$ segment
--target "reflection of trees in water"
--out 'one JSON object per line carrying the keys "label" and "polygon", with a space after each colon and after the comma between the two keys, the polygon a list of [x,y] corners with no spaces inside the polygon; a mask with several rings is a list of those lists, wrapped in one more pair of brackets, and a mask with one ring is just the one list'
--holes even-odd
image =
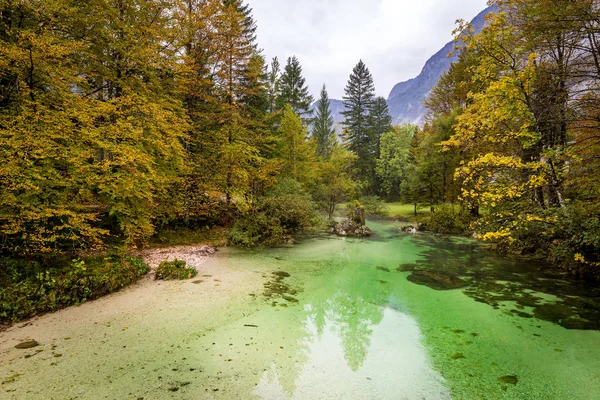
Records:
{"label": "reflection of trees in water", "polygon": [[344,270],[322,291],[310,300],[310,305],[306,309],[311,322],[315,325],[318,337],[322,335],[328,323],[332,325],[332,330],[338,332],[345,359],[352,370],[357,371],[364,363],[370,346],[373,327],[379,324],[383,318],[383,306],[389,291],[384,282],[377,281],[375,267],[359,266],[354,268]]}
{"label": "reflection of trees in water", "polygon": [[[516,302],[516,308],[505,307],[504,312],[515,317],[530,318],[534,316],[539,319],[558,324],[568,329],[581,329],[600,330],[600,289],[596,286],[577,281],[564,270],[552,268],[529,259],[514,257],[501,257],[493,253],[482,251],[477,243],[446,237],[424,236],[412,238],[414,242],[430,248],[422,253],[423,258],[410,266],[410,270],[442,272],[447,276],[459,277],[468,281],[471,285],[462,292],[479,302],[487,304],[497,309],[504,306],[509,302]],[[527,306],[531,311],[523,311]]]}

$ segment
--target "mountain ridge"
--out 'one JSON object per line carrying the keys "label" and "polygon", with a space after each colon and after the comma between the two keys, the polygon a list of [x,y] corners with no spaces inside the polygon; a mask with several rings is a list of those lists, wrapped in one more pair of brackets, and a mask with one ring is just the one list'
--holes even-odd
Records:
{"label": "mountain ridge", "polygon": [[[417,125],[423,125],[425,118],[426,110],[423,103],[443,73],[447,71],[450,67],[451,63],[457,60],[457,55],[448,56],[453,50],[455,45],[454,41],[450,41],[444,47],[429,58],[418,76],[397,84],[393,88],[390,93],[387,101],[394,124],[397,125],[405,123],[411,123]],[[486,22],[485,18],[488,14],[497,10],[495,6],[491,6],[479,13],[471,22],[475,30],[478,32],[485,26]]]}

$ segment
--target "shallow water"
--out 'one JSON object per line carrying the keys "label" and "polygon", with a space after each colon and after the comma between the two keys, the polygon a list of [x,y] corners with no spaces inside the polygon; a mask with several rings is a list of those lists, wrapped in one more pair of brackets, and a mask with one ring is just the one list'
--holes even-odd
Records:
{"label": "shallow water", "polygon": [[[69,398],[196,399],[200,398],[251,399],[600,399],[600,371],[599,290],[573,283],[563,276],[549,273],[542,267],[517,260],[503,260],[480,250],[477,243],[465,239],[396,233],[390,224],[370,223],[377,235],[369,239],[346,239],[327,236],[305,239],[297,245],[252,252],[228,249],[214,261],[228,270],[243,272],[265,284],[264,289],[253,290],[231,299],[220,320],[209,323],[196,315],[194,303],[138,321],[128,321],[125,336],[101,331],[86,338],[91,349],[119,340],[119,346],[105,349],[100,367],[110,376],[94,376],[94,368],[83,368],[89,361],[89,353],[70,354],[51,367],[18,358],[0,376],[3,380],[11,373],[23,372],[23,378],[2,385],[11,398]],[[33,372],[48,389],[27,390]],[[195,285],[189,282],[173,293],[174,298],[187,295],[184,289]],[[141,335],[152,338],[152,343],[131,340]],[[126,343],[128,355],[115,349]],[[454,285],[460,289],[443,290]],[[111,323],[120,327],[118,318]]]}

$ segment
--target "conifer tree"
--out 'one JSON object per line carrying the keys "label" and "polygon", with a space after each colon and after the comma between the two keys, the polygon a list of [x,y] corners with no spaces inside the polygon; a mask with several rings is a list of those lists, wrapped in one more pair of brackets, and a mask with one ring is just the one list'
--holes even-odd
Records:
{"label": "conifer tree", "polygon": [[374,145],[373,152],[375,158],[379,158],[380,154],[380,141],[383,134],[393,131],[392,123],[392,119],[389,113],[387,102],[384,97],[376,97],[370,108],[368,122],[368,129],[372,138],[372,145]]}
{"label": "conifer tree", "polygon": [[314,100],[313,96],[309,93],[306,81],[302,74],[302,68],[299,61],[296,56],[288,58],[280,83],[280,94],[277,103],[278,109],[283,109],[286,104],[290,104],[292,110],[302,118],[306,124],[309,122],[312,115],[311,107]]}
{"label": "conifer tree", "polygon": [[343,124],[345,129],[345,138],[347,143],[347,147],[358,156],[357,168],[361,179],[365,181],[371,189],[375,190],[375,150],[377,145],[369,123],[369,114],[372,107],[375,95],[375,89],[372,75],[361,59],[358,64],[355,66],[345,89],[345,96],[343,97],[345,109],[342,113],[345,117]]}
{"label": "conifer tree", "polygon": [[281,71],[279,60],[276,56],[272,61],[269,69],[267,75],[267,88],[268,110],[271,113],[275,112],[277,108],[277,103],[276,103],[280,93]]}
{"label": "conifer tree", "polygon": [[316,110],[316,114],[312,126],[312,136],[317,142],[317,154],[324,158],[328,158],[331,152],[332,147],[336,141],[335,128],[333,127],[334,119],[331,113],[329,97],[325,85],[323,85],[320,99],[317,103]]}

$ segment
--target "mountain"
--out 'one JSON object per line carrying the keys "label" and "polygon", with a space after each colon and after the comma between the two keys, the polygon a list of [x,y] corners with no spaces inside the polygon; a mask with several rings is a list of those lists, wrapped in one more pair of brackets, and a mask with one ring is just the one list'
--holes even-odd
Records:
{"label": "mountain", "polygon": [[[427,61],[421,72],[417,77],[395,85],[390,94],[387,101],[394,124],[412,123],[421,126],[424,122],[426,111],[423,103],[443,73],[448,70],[452,62],[456,60],[457,56],[448,57],[448,54],[454,49],[455,43],[452,41],[447,44]],[[492,6],[487,8],[475,17],[471,23],[478,33],[485,25],[485,16],[492,12],[497,11],[496,7]]]}

